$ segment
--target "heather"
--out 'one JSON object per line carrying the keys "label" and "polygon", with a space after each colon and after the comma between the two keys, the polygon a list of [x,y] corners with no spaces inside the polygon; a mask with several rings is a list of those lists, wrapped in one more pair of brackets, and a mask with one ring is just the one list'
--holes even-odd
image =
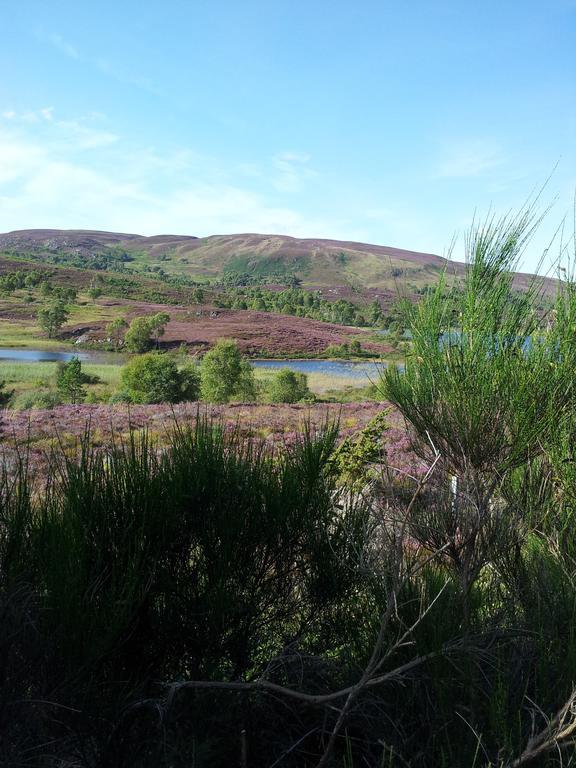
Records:
{"label": "heather", "polygon": [[535,280],[522,295],[514,290],[512,276],[537,221],[530,209],[518,215],[477,223],[467,236],[462,284],[452,287],[442,280],[416,304],[402,308],[413,336],[404,369],[388,368],[376,385],[383,402],[333,404],[62,406],[49,411],[3,412],[3,473],[0,483],[0,674],[1,759],[8,765],[67,766],[241,766],[343,768],[382,766],[514,768],[574,765],[576,725],[576,646],[573,627],[576,608],[574,328],[576,324],[576,287],[569,274],[560,286],[553,311],[542,313],[542,286]]}
{"label": "heather", "polygon": [[[60,405],[53,408],[24,411],[5,410],[0,421],[2,440],[0,451],[4,460],[13,461],[16,454],[26,451],[29,469],[37,474],[40,467],[44,473],[50,451],[64,445],[75,452],[85,431],[89,427],[93,446],[108,446],[115,436],[128,437],[131,431],[140,432],[145,430],[157,440],[160,445],[164,444],[174,424],[193,425],[199,416],[217,420],[227,432],[234,433],[251,440],[260,440],[266,448],[293,444],[298,438],[304,423],[309,423],[314,430],[319,430],[327,419],[338,424],[338,436],[340,441],[361,432],[383,409],[382,404],[373,402],[338,404],[287,404],[257,405],[238,403],[218,406],[195,403],[183,403],[175,405]],[[400,470],[415,474],[421,473],[424,464],[412,451],[408,434],[398,415],[391,414],[387,420],[386,442],[389,459]]]}

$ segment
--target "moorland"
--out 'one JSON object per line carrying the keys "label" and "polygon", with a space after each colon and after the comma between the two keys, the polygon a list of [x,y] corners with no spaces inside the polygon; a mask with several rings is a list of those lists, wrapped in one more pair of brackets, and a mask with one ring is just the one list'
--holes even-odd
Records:
{"label": "moorland", "polygon": [[[476,224],[469,233],[462,265],[434,256],[353,243],[253,235],[204,238],[29,230],[0,236],[0,348],[65,353],[61,362],[0,362],[0,454],[0,763],[46,768],[223,766],[349,768],[385,766],[507,768],[574,765],[576,750],[576,529],[574,436],[576,432],[576,283],[568,269],[560,282],[518,274],[519,262],[535,226],[533,209]],[[291,357],[360,362],[385,361],[372,380],[329,380],[288,370]],[[285,370],[253,369],[251,361],[286,358]]]}

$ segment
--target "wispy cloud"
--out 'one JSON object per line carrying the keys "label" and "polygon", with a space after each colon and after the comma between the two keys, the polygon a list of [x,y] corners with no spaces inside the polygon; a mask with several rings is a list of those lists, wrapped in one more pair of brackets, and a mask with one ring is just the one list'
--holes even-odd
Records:
{"label": "wispy cloud", "polygon": [[506,161],[506,156],[503,150],[497,143],[484,140],[473,140],[465,142],[458,142],[445,149],[437,166],[435,176],[442,178],[462,178],[479,177],[498,167],[502,166]]}
{"label": "wispy cloud", "polygon": [[[341,223],[317,219],[307,213],[275,202],[276,175],[252,176],[241,173],[242,162],[236,163],[234,174],[188,147],[165,152],[150,147],[136,148],[115,134],[96,127],[80,119],[60,119],[56,109],[47,114],[36,109],[37,122],[30,122],[18,115],[0,121],[0,231],[36,227],[97,228],[148,234],[171,232],[203,235],[244,231],[256,231],[304,236],[345,234]],[[273,169],[290,178],[293,163],[297,168],[309,161],[302,155],[280,153],[281,167]]]}
{"label": "wispy cloud", "polygon": [[55,48],[66,56],[73,59],[79,59],[81,58],[77,48],[69,42],[63,38],[60,34],[52,32],[47,34],[40,31],[36,35],[41,39],[49,43]]}
{"label": "wispy cloud", "polygon": [[158,96],[161,92],[154,84],[151,79],[125,70],[117,64],[112,62],[107,58],[100,55],[96,56],[89,55],[83,52],[74,44],[65,39],[62,35],[56,32],[47,32],[43,30],[36,30],[35,35],[38,40],[51,46],[60,53],[69,58],[85,64],[118,82],[138,88]]}
{"label": "wispy cloud", "polygon": [[290,151],[285,151],[280,153],[273,158],[273,166],[275,170],[275,174],[273,178],[273,185],[278,191],[293,193],[301,190],[306,180],[312,178],[317,175],[308,165],[310,158],[308,154],[302,152]]}
{"label": "wispy cloud", "polygon": [[62,144],[64,149],[70,152],[77,150],[88,150],[113,144],[119,139],[116,134],[97,126],[98,122],[102,120],[102,116],[95,114],[85,116],[72,120],[59,118],[53,106],[18,113],[14,110],[5,110],[0,116],[13,127],[41,123],[45,124],[44,140],[56,144]]}

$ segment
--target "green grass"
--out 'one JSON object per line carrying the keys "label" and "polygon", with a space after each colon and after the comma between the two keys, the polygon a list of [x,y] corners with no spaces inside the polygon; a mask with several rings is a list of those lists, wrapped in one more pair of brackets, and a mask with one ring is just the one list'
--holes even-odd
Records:
{"label": "green grass", "polygon": [[62,349],[64,345],[63,340],[53,339],[49,339],[42,336],[38,327],[34,324],[25,325],[21,322],[15,322],[4,320],[0,320],[0,347],[7,347],[14,348],[18,347],[27,348],[32,348],[42,350],[53,350]]}
{"label": "green grass", "polygon": [[[44,361],[35,362],[13,361],[0,361],[0,381],[5,381],[8,389],[14,389],[16,395],[36,389],[54,387],[57,363]],[[99,377],[100,383],[93,385],[88,385],[87,390],[97,394],[106,389],[115,389],[119,386],[121,365],[117,364],[106,364],[82,363],[82,369],[87,375]]]}
{"label": "green grass", "polygon": [[[38,349],[60,349],[66,345],[66,341],[59,339],[48,339],[45,333],[38,326],[35,318],[36,312],[46,303],[38,298],[31,304],[24,304],[25,291],[17,291],[10,296],[3,296],[0,300],[0,311],[22,316],[11,319],[1,318],[0,323],[0,347],[32,347]],[[93,302],[83,294],[79,294],[77,303],[69,306],[70,315],[62,330],[66,331],[67,327],[79,325],[104,324],[126,313],[127,306],[105,306],[98,302]]]}
{"label": "green grass", "polygon": [[[44,361],[31,362],[0,360],[0,381],[5,381],[8,389],[14,389],[16,395],[40,388],[51,388],[55,387],[56,363]],[[334,376],[321,373],[308,374],[308,384],[311,391],[319,397],[329,396],[338,400],[341,394],[344,401],[362,399],[361,395],[368,382],[354,377]],[[117,363],[82,363],[82,371],[89,375],[98,377],[101,383],[87,386],[87,391],[99,395],[107,391],[111,392],[120,387],[120,372],[124,360],[119,358]],[[268,382],[278,369],[257,368],[255,372],[256,380],[262,383]]]}
{"label": "green grass", "polygon": [[[357,377],[347,376],[335,376],[323,373],[308,373],[307,376],[309,389],[315,394],[322,395],[329,391],[339,390],[343,390],[347,388],[356,388],[360,389],[366,385],[368,381]],[[255,370],[255,376],[257,381],[265,382],[270,380],[275,373],[281,369],[275,368],[270,368],[260,367]]]}

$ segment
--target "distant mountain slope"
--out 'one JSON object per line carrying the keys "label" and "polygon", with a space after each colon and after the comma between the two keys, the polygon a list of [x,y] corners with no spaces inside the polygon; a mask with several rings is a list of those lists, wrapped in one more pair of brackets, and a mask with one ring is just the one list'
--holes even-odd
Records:
{"label": "distant mountain slope", "polygon": [[[351,292],[395,291],[399,284],[411,294],[434,282],[445,267],[453,274],[462,274],[465,265],[458,262],[448,262],[438,255],[358,242],[323,239],[302,239],[281,235],[245,234],[217,235],[201,238],[191,236],[163,235],[148,237],[133,234],[80,230],[46,230],[23,230],[0,234],[0,250],[15,255],[35,254],[36,258],[51,257],[58,253],[84,258],[89,269],[91,259],[104,254],[124,254],[128,268],[136,270],[157,267],[170,274],[182,274],[201,280],[253,278],[263,283],[284,283],[296,278],[306,287],[333,289],[341,296]],[[529,276],[518,274],[516,282],[520,289],[528,284]],[[551,289],[555,281],[548,281]]]}

